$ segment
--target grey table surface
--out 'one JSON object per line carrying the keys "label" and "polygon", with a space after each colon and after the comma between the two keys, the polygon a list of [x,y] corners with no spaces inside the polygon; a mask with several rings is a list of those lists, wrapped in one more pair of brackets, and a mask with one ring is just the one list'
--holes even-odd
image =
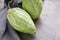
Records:
{"label": "grey table surface", "polygon": [[22,40],[60,40],[60,0],[45,0],[43,5],[43,9],[39,19],[37,20],[36,24],[37,28],[37,32],[36,35],[33,36],[24,34],[23,36],[22,34]]}

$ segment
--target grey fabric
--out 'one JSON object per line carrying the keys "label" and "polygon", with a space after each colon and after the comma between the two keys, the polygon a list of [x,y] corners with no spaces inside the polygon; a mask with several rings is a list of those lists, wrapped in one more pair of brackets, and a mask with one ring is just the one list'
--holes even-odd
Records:
{"label": "grey fabric", "polygon": [[4,6],[4,0],[0,0],[0,11]]}
{"label": "grey fabric", "polygon": [[21,3],[22,0],[12,0],[8,2],[8,6],[9,8],[16,7],[20,7],[22,6],[18,3]]}
{"label": "grey fabric", "polygon": [[6,12],[7,8],[3,8],[5,9],[1,9],[0,12],[0,40],[1,40],[2,37],[4,33],[6,26]]}
{"label": "grey fabric", "polygon": [[17,34],[11,27],[7,22],[7,26],[4,34],[2,38],[2,40],[20,40],[20,39]]}
{"label": "grey fabric", "polygon": [[[9,27],[9,23],[8,25],[6,14],[7,16],[7,9],[10,7],[4,3],[4,0],[0,0],[0,40],[20,40],[19,36],[17,34],[11,27],[10,25]],[[13,4],[13,8],[15,4],[16,6],[16,2],[17,3],[21,2],[21,0],[16,1],[18,0],[13,0]],[[12,5],[12,4],[9,4],[10,1],[7,3],[10,5]],[[11,1],[12,1],[12,0],[11,0]]]}

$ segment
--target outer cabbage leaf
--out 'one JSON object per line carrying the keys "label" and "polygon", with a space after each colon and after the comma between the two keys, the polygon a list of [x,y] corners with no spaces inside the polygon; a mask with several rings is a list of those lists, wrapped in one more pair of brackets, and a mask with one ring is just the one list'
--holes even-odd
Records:
{"label": "outer cabbage leaf", "polygon": [[37,19],[40,15],[42,10],[42,0],[22,0],[22,5],[23,9],[24,9],[29,13],[33,20]]}
{"label": "outer cabbage leaf", "polygon": [[34,34],[36,33],[36,28],[31,18],[27,12],[20,8],[11,8],[13,9],[9,9],[7,12],[7,17],[9,22],[12,27],[13,28],[18,31],[21,32],[25,33]]}

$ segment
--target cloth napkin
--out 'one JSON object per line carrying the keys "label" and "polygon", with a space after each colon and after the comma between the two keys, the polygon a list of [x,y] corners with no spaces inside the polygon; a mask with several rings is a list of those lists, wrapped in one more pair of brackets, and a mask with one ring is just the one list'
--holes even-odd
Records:
{"label": "cloth napkin", "polygon": [[20,40],[20,39],[16,32],[12,29],[7,20],[7,16],[6,18],[7,14],[7,10],[12,7],[17,7],[18,5],[21,1],[22,0],[9,0],[7,3],[7,0],[0,0],[0,40]]}

